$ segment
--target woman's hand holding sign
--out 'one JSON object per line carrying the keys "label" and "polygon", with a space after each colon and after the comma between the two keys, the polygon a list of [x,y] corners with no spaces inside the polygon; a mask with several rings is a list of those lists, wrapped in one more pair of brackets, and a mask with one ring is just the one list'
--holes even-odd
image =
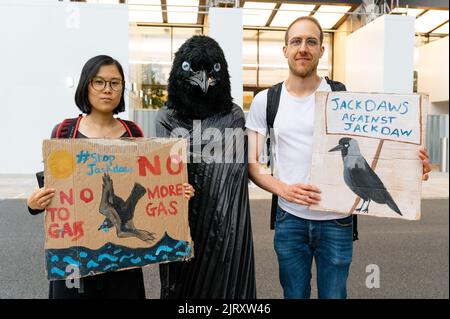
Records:
{"label": "woman's hand holding sign", "polygon": [[28,198],[27,203],[30,208],[34,210],[44,210],[48,207],[51,202],[51,201],[55,194],[55,189],[49,188],[41,188],[33,191],[31,195]]}

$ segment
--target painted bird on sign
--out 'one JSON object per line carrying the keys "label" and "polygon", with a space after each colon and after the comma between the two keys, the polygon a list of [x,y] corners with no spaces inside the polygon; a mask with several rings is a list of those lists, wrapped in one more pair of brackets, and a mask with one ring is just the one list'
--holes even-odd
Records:
{"label": "painted bird on sign", "polygon": [[99,209],[100,213],[105,216],[105,220],[100,226],[98,230],[103,230],[105,231],[113,227],[116,228],[117,237],[121,238],[136,237],[146,242],[150,243],[155,240],[154,234],[144,230],[140,230],[136,228],[133,222],[135,209],[138,201],[143,197],[146,192],[145,188],[141,184],[135,183],[131,192],[127,200],[125,201],[114,193],[113,182],[109,174],[104,174],[103,179],[103,185],[102,196]]}
{"label": "painted bird on sign", "polygon": [[[373,170],[362,155],[360,151],[358,143],[355,139],[344,137],[339,140],[339,144],[333,148],[328,152],[341,151],[344,167],[344,180],[347,186],[358,196],[363,200],[362,206],[355,210],[368,213],[370,201],[373,201],[379,204],[385,204],[398,214],[402,215],[400,210],[387,190],[381,180]],[[366,208],[362,207],[367,203]]]}

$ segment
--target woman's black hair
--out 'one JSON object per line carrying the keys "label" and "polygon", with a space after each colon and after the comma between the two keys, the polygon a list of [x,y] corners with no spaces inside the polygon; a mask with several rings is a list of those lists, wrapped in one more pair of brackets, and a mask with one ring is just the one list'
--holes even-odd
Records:
{"label": "woman's black hair", "polygon": [[[109,56],[105,55],[100,55],[94,57],[87,61],[82,70],[79,82],[76,90],[75,97],[75,102],[78,107],[83,113],[88,114],[91,112],[92,107],[89,102],[88,95],[88,87],[91,82],[92,78],[96,75],[101,67],[107,65],[115,65],[118,69],[123,81],[125,80],[123,69],[120,63],[116,60]],[[125,103],[124,98],[125,84],[122,90],[121,97],[120,101],[117,107],[113,110],[113,114],[117,114],[121,112],[125,111]]]}

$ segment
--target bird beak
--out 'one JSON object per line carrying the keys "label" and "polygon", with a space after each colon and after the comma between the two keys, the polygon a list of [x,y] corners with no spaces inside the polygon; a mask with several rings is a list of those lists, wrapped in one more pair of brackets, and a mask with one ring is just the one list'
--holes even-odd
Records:
{"label": "bird beak", "polygon": [[333,148],[328,151],[330,152],[339,151],[343,149],[343,146],[339,144],[340,145],[338,145]]}
{"label": "bird beak", "polygon": [[215,80],[209,78],[207,72],[203,70],[195,72],[194,73],[190,78],[189,76],[189,82],[194,85],[198,85],[206,95],[207,92],[209,87],[210,86],[215,84]]}

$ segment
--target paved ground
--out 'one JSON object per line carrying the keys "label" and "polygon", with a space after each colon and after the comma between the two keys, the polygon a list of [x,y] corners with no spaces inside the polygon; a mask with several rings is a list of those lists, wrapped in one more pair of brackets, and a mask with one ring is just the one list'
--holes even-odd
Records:
{"label": "paved ground", "polygon": [[[354,258],[348,284],[349,298],[449,298],[449,207],[448,199],[424,200],[422,204],[422,219],[416,222],[367,217],[359,218],[360,240],[354,244]],[[47,298],[48,286],[44,273],[42,217],[27,214],[25,199],[9,199],[0,201],[0,298]],[[256,260],[257,291],[259,298],[282,298],[282,292],[278,280],[277,260],[272,246],[273,234],[268,225],[269,217],[268,213],[270,201],[266,200],[252,200],[251,204]],[[145,269],[147,298],[159,298],[158,267],[152,266]],[[380,289],[369,289],[365,286],[366,276],[366,266],[374,263],[380,267]],[[313,280],[313,291],[316,286]]]}

